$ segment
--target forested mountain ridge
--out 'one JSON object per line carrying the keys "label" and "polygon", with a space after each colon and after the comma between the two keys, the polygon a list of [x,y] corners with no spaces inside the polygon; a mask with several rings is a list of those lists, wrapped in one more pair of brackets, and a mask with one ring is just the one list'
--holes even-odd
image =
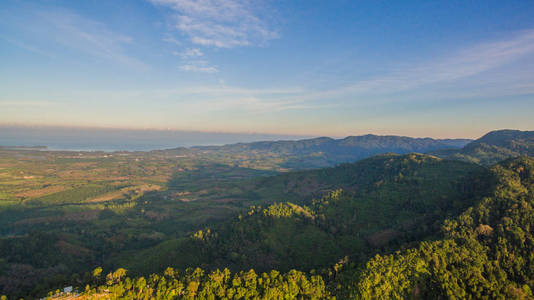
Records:
{"label": "forested mountain ridge", "polygon": [[369,134],[360,136],[351,136],[341,139],[336,139],[325,137],[292,141],[268,141],[232,144],[221,146],[202,146],[187,148],[178,148],[165,151],[182,155],[212,156],[231,161],[235,164],[256,168],[281,171],[321,168],[328,167],[347,162],[351,162],[386,153],[404,154],[409,153],[426,153],[449,159],[463,160],[489,166],[505,159],[522,155],[534,156],[534,131],[506,130],[495,130],[476,140],[460,139],[445,139],[415,138],[399,136],[382,136]]}
{"label": "forested mountain ridge", "polygon": [[360,136],[350,136],[340,139],[335,139],[327,137],[323,137],[293,141],[264,141],[248,143],[240,143],[221,146],[207,146],[191,147],[194,149],[215,149],[223,151],[229,151],[238,152],[246,150],[265,151],[269,151],[292,154],[307,154],[315,152],[344,153],[351,151],[352,149],[359,150],[395,152],[394,150],[410,152],[425,152],[437,148],[460,148],[471,141],[467,139],[443,139],[421,138],[415,138],[400,136],[384,136],[368,134]]}
{"label": "forested mountain ridge", "polygon": [[[167,266],[181,268],[201,266],[208,269],[228,267],[233,270],[252,268],[259,271],[274,269],[285,271],[295,268],[307,271],[328,266],[347,255],[362,262],[379,251],[397,248],[401,245],[431,236],[439,231],[438,223],[447,217],[455,215],[474,203],[476,196],[484,193],[492,183],[486,170],[476,165],[457,161],[450,161],[419,154],[397,155],[389,154],[370,158],[354,163],[331,168],[301,172],[263,179],[266,189],[285,189],[289,195],[296,190],[317,190],[330,193],[318,198],[302,198],[298,204],[282,202],[264,207],[252,206],[248,213],[217,228],[203,229],[190,238],[166,241],[155,247],[118,260],[119,264],[139,273],[146,273],[158,271]],[[297,181],[302,186],[295,186]]]}
{"label": "forested mountain ridge", "polygon": [[438,241],[421,243],[419,247],[384,257],[378,256],[369,262],[357,285],[357,290],[353,296],[365,299],[386,299],[394,297],[418,297],[423,299],[438,298],[461,299],[467,298],[520,299],[533,299],[534,281],[534,159],[526,157],[521,157],[503,162],[491,169],[499,182],[492,194],[464,212],[459,217],[447,220],[443,225],[444,238]]}
{"label": "forested mountain ridge", "polygon": [[[503,162],[491,168],[489,176],[494,180],[489,193],[456,216],[451,216],[442,222],[440,238],[424,241],[389,255],[377,255],[364,266],[351,262],[352,258],[343,260],[322,272],[313,270],[309,275],[296,271],[281,274],[276,271],[259,274],[253,271],[238,272],[233,275],[227,270],[208,272],[201,269],[190,269],[182,273],[170,268],[161,275],[152,275],[148,277],[127,278],[124,268],[110,274],[105,278],[97,269],[92,283],[81,296],[87,299],[103,297],[115,298],[124,297],[128,299],[154,297],[161,299],[279,299],[283,297],[303,299],[325,299],[334,296],[338,299],[390,299],[394,298],[435,299],[478,299],[482,298],[523,299],[532,298],[534,285],[534,234],[534,159],[526,157],[520,157]],[[320,218],[313,208],[309,209],[289,204],[278,204],[265,209],[253,209],[249,220],[259,213],[264,218],[280,219],[299,218],[310,220]],[[211,231],[194,234],[193,238],[203,242],[213,239]],[[333,200],[341,195],[337,192],[314,204]]]}
{"label": "forested mountain ridge", "polygon": [[415,138],[400,136],[382,136],[369,134],[360,136],[351,136],[341,139],[336,139],[325,137],[292,141],[265,141],[249,143],[242,143],[219,146],[204,146],[174,149],[186,152],[205,152],[210,153],[273,156],[279,157],[285,161],[280,165],[289,168],[305,169],[332,166],[341,163],[359,160],[380,154],[389,153],[405,154],[414,152],[421,153],[443,149],[456,149],[462,147],[471,141],[466,139],[447,139]]}
{"label": "forested mountain ridge", "polygon": [[508,158],[517,157],[521,155],[534,156],[534,131],[506,130],[496,130],[488,133],[482,137],[469,143],[461,149],[454,149],[431,151],[430,153],[444,158],[464,160],[485,165],[491,165]]}

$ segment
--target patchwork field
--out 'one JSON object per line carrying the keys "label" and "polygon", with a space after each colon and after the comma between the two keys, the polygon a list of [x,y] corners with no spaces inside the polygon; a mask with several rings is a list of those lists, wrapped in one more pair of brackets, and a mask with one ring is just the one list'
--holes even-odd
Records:
{"label": "patchwork field", "polygon": [[[261,178],[277,174],[280,169],[275,166],[251,169],[241,166],[253,164],[253,160],[248,160],[241,155],[216,155],[212,153],[197,152],[184,154],[179,151],[125,152],[91,152],[45,151],[41,149],[15,149],[1,148],[0,153],[0,255],[0,285],[7,289],[4,293],[13,294],[23,290],[45,290],[50,284],[65,281],[69,274],[80,274],[96,265],[111,267],[115,264],[114,257],[155,245],[164,240],[186,236],[197,228],[237,215],[251,204],[266,198],[268,194],[249,194]],[[12,283],[15,276],[24,276],[28,278]],[[57,253],[61,253],[61,269],[57,269],[58,259]],[[35,250],[42,254],[38,258],[34,257]]]}

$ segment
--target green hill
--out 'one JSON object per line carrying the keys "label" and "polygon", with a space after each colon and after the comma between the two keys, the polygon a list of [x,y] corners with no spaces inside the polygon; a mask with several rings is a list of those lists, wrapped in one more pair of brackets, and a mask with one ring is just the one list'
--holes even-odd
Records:
{"label": "green hill", "polygon": [[461,149],[457,150],[451,149],[430,152],[443,158],[458,159],[477,163],[485,165],[491,165],[508,158],[517,157],[521,155],[534,156],[534,131],[505,130],[491,131],[479,139],[471,142]]}
{"label": "green hill", "polygon": [[369,262],[357,283],[353,296],[369,299],[409,298],[434,299],[440,298],[459,299],[532,299],[534,284],[534,207],[534,159],[523,157],[506,161],[491,169],[498,180],[498,184],[491,195],[467,210],[458,217],[447,220],[443,225],[444,238],[438,241],[422,243],[416,248],[386,256],[378,256]]}
{"label": "green hill", "polygon": [[157,246],[132,255],[115,258],[118,266],[125,266],[135,272],[144,273],[160,271],[169,266],[180,268],[199,266],[209,269],[228,267],[233,270],[252,268],[263,272],[272,269],[286,271],[295,268],[307,271],[332,265],[339,259],[347,255],[362,262],[377,252],[388,251],[413,242],[432,237],[439,231],[439,223],[447,217],[456,215],[473,203],[489,186],[491,181],[485,169],[474,164],[444,160],[426,155],[412,154],[399,156],[390,154],[370,158],[359,162],[326,169],[301,172],[263,179],[262,188],[288,191],[288,195],[303,191],[330,192],[324,197],[302,199],[296,204],[285,202],[270,205],[266,207],[252,207],[249,213],[219,227],[201,231],[189,238],[165,241]]}
{"label": "green hill", "polygon": [[[404,244],[391,254],[375,255],[364,266],[352,256],[335,263],[323,271],[311,271],[307,274],[293,270],[286,273],[272,271],[259,274],[251,270],[232,273],[227,269],[209,272],[202,269],[188,269],[184,273],[168,267],[162,275],[132,278],[125,277],[126,270],[120,269],[106,276],[106,284],[98,269],[92,283],[81,297],[169,298],[200,299],[324,299],[334,297],[341,299],[532,299],[534,284],[534,234],[534,159],[526,157],[521,157],[503,162],[493,167],[487,172],[479,172],[478,168],[468,164],[475,172],[459,181],[449,181],[445,175],[444,181],[453,183],[445,194],[466,199],[460,202],[462,213],[437,221],[441,228],[426,237],[423,241]],[[339,192],[334,192],[330,196],[314,202],[308,208],[287,203],[274,205],[264,209],[253,209],[249,216],[244,216],[227,226],[241,238],[229,241],[223,234],[224,230],[199,232],[190,238],[205,247],[213,243],[220,246],[251,241],[241,247],[253,246],[266,236],[261,235],[269,228],[278,228],[278,243],[292,243],[295,236],[287,233],[294,230],[278,220],[293,220],[304,228],[320,227],[331,218],[327,211],[337,203],[356,203]],[[393,166],[408,166],[412,164],[422,164],[413,173],[432,165],[441,166],[445,161],[425,156],[403,156],[383,159],[383,164],[390,160]],[[316,238],[308,247],[300,248],[298,254],[306,256],[308,251],[324,253],[324,249]],[[327,237],[337,240],[352,229],[347,227],[335,232],[324,231]],[[480,187],[452,192],[454,187]],[[170,265],[177,257],[171,256],[167,258]],[[308,230],[297,230],[309,237]],[[196,247],[188,251],[200,251],[203,247]],[[247,226],[239,226],[234,224],[255,225],[252,229]],[[375,252],[381,252],[381,247],[375,247]],[[479,183],[492,182],[490,186]],[[395,186],[390,180],[386,185]],[[306,238],[298,244],[305,244]],[[417,227],[424,226],[418,221]],[[437,189],[434,194],[442,194]],[[348,223],[358,224],[357,220]],[[338,213],[343,210],[332,209]],[[296,259],[290,256],[285,259]]]}

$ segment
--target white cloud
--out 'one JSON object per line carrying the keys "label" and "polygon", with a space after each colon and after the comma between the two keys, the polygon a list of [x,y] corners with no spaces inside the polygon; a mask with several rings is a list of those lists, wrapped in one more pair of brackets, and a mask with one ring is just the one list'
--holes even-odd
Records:
{"label": "white cloud", "polygon": [[183,44],[178,40],[171,36],[168,35],[166,36],[162,39],[162,41],[176,45],[180,46],[181,45]]}
{"label": "white cloud", "polygon": [[277,33],[269,28],[268,24],[260,18],[254,8],[254,3],[244,0],[148,0],[153,4],[166,7],[173,12],[171,20],[174,28],[190,38],[192,43],[204,46],[211,46],[221,48],[232,48],[238,46],[261,45],[270,40],[278,37]]}
{"label": "white cloud", "polygon": [[105,60],[135,68],[144,69],[148,67],[145,63],[129,54],[128,48],[133,42],[133,38],[111,30],[105,24],[77,14],[67,9],[56,8],[52,9],[45,9],[29,6],[22,16],[12,15],[2,12],[0,18],[8,22],[9,26],[18,30],[22,33],[17,36],[7,36],[2,38],[12,44],[29,51],[53,58],[62,58],[66,55],[65,50],[72,51],[82,54],[84,59],[88,56],[100,60]]}
{"label": "white cloud", "polygon": [[398,86],[402,88],[404,86],[408,88],[433,83],[457,80],[476,75],[499,67],[509,63],[527,54],[534,52],[534,30],[522,32],[508,39],[477,44],[458,51],[449,57],[444,58],[435,62],[431,62],[409,69],[399,74],[395,74],[385,80],[396,82]]}
{"label": "white cloud", "polygon": [[186,59],[200,57],[204,55],[202,51],[197,48],[189,48],[182,52],[180,52],[174,51],[173,54],[174,55],[181,57],[182,59]]}
{"label": "white cloud", "polygon": [[200,101],[195,101],[180,103],[180,108],[187,108],[188,111],[201,112],[241,112],[258,114],[267,113],[272,113],[284,111],[327,108],[335,107],[335,104],[308,104],[297,100],[293,101],[281,101],[270,99],[264,99],[253,96],[232,96],[234,97],[212,98],[207,98]]}
{"label": "white cloud", "polygon": [[1,39],[15,46],[30,52],[34,53],[50,58],[55,58],[55,56],[40,49],[24,42],[18,40],[12,39],[2,36],[0,36],[0,40]]}
{"label": "white cloud", "polygon": [[[143,89],[137,90],[133,89],[121,90],[78,90],[68,93],[63,93],[55,99],[65,101],[69,99],[88,99],[92,102],[102,101],[113,102],[129,101],[129,103],[146,103],[147,99],[155,103],[165,103],[169,105],[173,103],[192,112],[213,111],[237,111],[272,112],[290,110],[306,109],[332,106],[332,104],[322,104],[306,103],[298,99],[284,100],[285,95],[300,95],[306,91],[300,88],[275,88],[259,89],[220,85],[204,85],[200,86],[182,86],[171,89]],[[203,68],[210,72],[209,66],[195,65],[183,65],[184,71],[199,72]]]}
{"label": "white cloud", "polygon": [[200,66],[192,64],[186,64],[188,65],[184,65],[180,66],[180,70],[185,71],[197,72],[206,73],[214,73],[218,72],[218,69],[216,67],[210,66]]}
{"label": "white cloud", "polygon": [[104,24],[88,19],[67,11],[58,10],[39,13],[48,24],[47,30],[53,34],[53,38],[60,44],[92,56],[116,62],[133,67],[145,69],[147,66],[136,58],[130,56],[124,48],[126,44],[130,44],[133,40],[131,37],[115,33],[107,29]]}
{"label": "white cloud", "polygon": [[192,60],[183,65],[179,66],[180,70],[185,71],[195,72],[206,73],[215,73],[219,71],[216,67],[209,65],[207,61],[201,60]]}
{"label": "white cloud", "polygon": [[238,87],[234,87],[222,85],[223,86],[205,86],[187,87],[181,88],[177,90],[161,90],[160,92],[167,94],[173,94],[180,93],[190,95],[206,95],[210,97],[219,96],[223,96],[236,97],[238,96],[255,97],[265,96],[278,97],[282,95],[292,95],[301,94],[305,92],[302,88],[279,88],[257,89],[246,88]]}
{"label": "white cloud", "polygon": [[[417,91],[414,96],[421,94],[421,89],[429,89],[443,92],[442,87],[452,84],[457,87],[461,87],[461,91],[457,88],[446,93],[450,96],[454,94],[461,95],[476,94],[482,97],[495,96],[496,90],[506,89],[508,93],[512,91],[506,88],[510,82],[505,78],[510,77],[517,77],[518,68],[510,68],[505,75],[495,72],[496,69],[503,68],[528,55],[534,54],[534,30],[527,30],[511,35],[511,38],[483,42],[460,49],[448,56],[409,66],[398,66],[396,71],[373,78],[358,81],[339,88],[306,93],[301,99],[312,100],[323,100],[337,98],[369,99],[375,97],[384,97],[388,98],[395,97],[400,92],[406,92]],[[534,70],[529,70],[519,78],[523,86],[530,88],[534,82]],[[487,81],[492,83],[493,87],[480,87]],[[518,95],[529,91],[523,89],[517,89]],[[477,91],[469,92],[470,88]]]}

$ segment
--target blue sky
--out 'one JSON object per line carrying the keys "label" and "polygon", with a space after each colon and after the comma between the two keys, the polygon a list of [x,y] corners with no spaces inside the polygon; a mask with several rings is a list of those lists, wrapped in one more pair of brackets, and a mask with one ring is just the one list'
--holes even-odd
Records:
{"label": "blue sky", "polygon": [[534,1],[310,1],[209,0],[23,1],[3,0],[0,7],[0,124],[172,129],[206,131],[342,136],[370,133],[441,137],[477,137],[490,130],[502,128],[534,130]]}

